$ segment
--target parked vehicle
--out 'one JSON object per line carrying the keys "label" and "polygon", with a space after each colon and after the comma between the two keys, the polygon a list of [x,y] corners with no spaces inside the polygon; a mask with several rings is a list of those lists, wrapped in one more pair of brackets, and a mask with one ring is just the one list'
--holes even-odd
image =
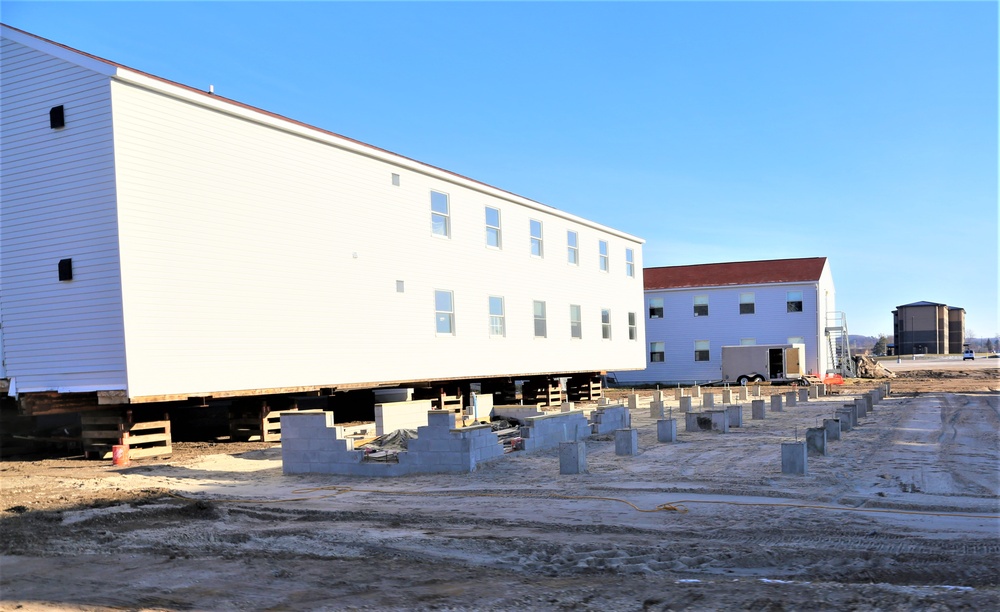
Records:
{"label": "parked vehicle", "polygon": [[805,362],[805,344],[772,344],[768,345],[722,346],[722,381],[745,385],[752,382],[762,382],[766,381],[777,384],[790,384],[809,385],[802,367]]}
{"label": "parked vehicle", "polygon": [[963,353],[963,361],[966,360],[973,360],[975,359],[975,355],[974,351],[968,348],[966,348]]}

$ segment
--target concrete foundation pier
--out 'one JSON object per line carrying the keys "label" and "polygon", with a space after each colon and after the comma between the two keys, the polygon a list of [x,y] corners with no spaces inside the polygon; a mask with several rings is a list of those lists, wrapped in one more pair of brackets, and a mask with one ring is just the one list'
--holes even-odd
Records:
{"label": "concrete foundation pier", "polygon": [[873,412],[875,402],[872,393],[866,393],[863,397],[865,405],[866,414]]}
{"label": "concrete foundation pier", "polygon": [[825,397],[827,394],[827,385],[825,384],[819,384],[821,385],[817,385],[817,393],[819,397]]}
{"label": "concrete foundation pier", "polygon": [[800,402],[807,403],[809,400],[809,388],[801,388],[797,390],[797,400]]}
{"label": "concrete foundation pier", "polygon": [[664,406],[662,402],[655,400],[653,400],[650,405],[650,417],[659,419],[664,417]]}
{"label": "concrete foundation pier", "polygon": [[587,473],[586,448],[584,441],[577,441],[575,442],[563,442],[559,443],[560,474],[578,474]]}
{"label": "concrete foundation pier", "polygon": [[677,442],[677,419],[662,419],[657,421],[657,440],[660,442]]}
{"label": "concrete foundation pier", "polygon": [[560,411],[563,412],[569,412],[573,410],[575,406],[573,402],[570,402],[566,401],[568,402],[563,402],[560,407]]}
{"label": "concrete foundation pier", "polygon": [[810,385],[808,389],[808,399],[819,399],[819,385]]}
{"label": "concrete foundation pier", "polygon": [[664,402],[664,394],[662,390],[657,389],[653,391],[653,392],[651,401],[658,402]]}
{"label": "concrete foundation pier", "polygon": [[827,432],[827,441],[839,441],[841,438],[841,422],[839,418],[835,418],[831,419],[823,419],[823,425]]}
{"label": "concrete foundation pier", "polygon": [[758,398],[762,397],[762,393],[761,386],[759,385],[754,385],[752,393],[753,397],[757,397]]}
{"label": "concrete foundation pier", "polygon": [[702,398],[702,408],[713,408],[715,405],[715,395],[712,393],[705,393]]}
{"label": "concrete foundation pier", "polygon": [[638,441],[637,437],[638,431],[633,428],[628,429],[621,429],[615,430],[615,454],[621,456],[633,456],[638,454]]}
{"label": "concrete foundation pier", "polygon": [[835,411],[836,419],[840,421],[840,427],[842,432],[852,431],[853,427],[853,420],[852,416],[853,410],[846,408],[842,408]]}
{"label": "concrete foundation pier", "polygon": [[692,397],[680,397],[680,412],[690,412],[692,409]]}
{"label": "concrete foundation pier", "polygon": [[[702,430],[698,422],[699,418],[708,418],[703,416],[699,413],[689,412],[685,414],[685,430],[688,432],[692,432]],[[710,419],[708,423],[710,427]]]}
{"label": "concrete foundation pier", "polygon": [[752,420],[761,420],[765,418],[765,404],[764,400],[752,400],[751,407],[751,412]]}
{"label": "concrete foundation pier", "polygon": [[792,391],[784,393],[785,402],[788,407],[794,407],[797,403],[797,395],[795,391]]}
{"label": "concrete foundation pier", "polygon": [[748,388],[745,386],[739,386],[738,389],[738,397],[739,401],[746,401],[749,399],[748,395]]}
{"label": "concrete foundation pier", "polygon": [[781,444],[781,459],[782,473],[791,474],[807,474],[807,451],[805,442],[787,442]]}
{"label": "concrete foundation pier", "polygon": [[825,427],[819,427],[815,428],[807,428],[806,432],[807,454],[811,455],[826,456],[827,453],[826,448],[827,436],[826,438],[827,431]]}
{"label": "concrete foundation pier", "polygon": [[691,396],[696,398],[700,398],[701,396],[701,389],[699,385],[695,385],[691,390]]}
{"label": "concrete foundation pier", "polygon": [[729,419],[728,410],[714,410],[707,413],[711,418],[711,426],[712,430],[722,433],[728,433],[729,429]]}
{"label": "concrete foundation pier", "polygon": [[728,388],[722,390],[722,404],[732,404],[732,390]]}
{"label": "concrete foundation pier", "polygon": [[678,401],[684,396],[684,392],[682,388],[679,387],[674,390],[674,399]]}
{"label": "concrete foundation pier", "polygon": [[854,404],[856,408],[857,416],[859,419],[867,417],[867,403],[863,397],[854,399]]}
{"label": "concrete foundation pier", "polygon": [[634,411],[638,409],[638,394],[631,394],[627,396],[627,405],[630,411]]}
{"label": "concrete foundation pier", "polygon": [[742,427],[743,421],[743,415],[742,406],[738,405],[733,405],[726,408],[728,416],[728,426],[731,428],[737,428]]}
{"label": "concrete foundation pier", "polygon": [[774,395],[770,396],[770,410],[773,412],[783,412],[783,398],[779,393]]}

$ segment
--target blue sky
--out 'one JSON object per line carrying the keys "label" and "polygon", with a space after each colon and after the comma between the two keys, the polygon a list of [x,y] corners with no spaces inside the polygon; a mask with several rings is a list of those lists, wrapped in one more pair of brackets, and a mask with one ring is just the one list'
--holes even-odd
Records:
{"label": "blue sky", "polygon": [[340,3],[329,2],[29,3],[0,1],[2,22],[148,73],[200,88],[308,123],[450,170],[642,237],[646,267],[826,255],[852,334],[891,333],[893,307],[922,299],[966,308],[968,328],[982,338],[998,334],[998,8],[996,2]]}

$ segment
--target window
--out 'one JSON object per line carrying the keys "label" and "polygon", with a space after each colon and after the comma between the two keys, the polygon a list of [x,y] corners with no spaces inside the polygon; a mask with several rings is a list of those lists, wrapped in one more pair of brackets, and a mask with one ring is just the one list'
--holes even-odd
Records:
{"label": "window", "polygon": [[60,105],[51,108],[49,112],[50,120],[50,129],[57,129],[65,127],[65,123],[64,106]]}
{"label": "window", "polygon": [[541,221],[534,220],[530,220],[531,254],[538,257],[543,257],[543,249],[542,226]]}
{"label": "window", "polygon": [[741,315],[746,314],[755,314],[755,294],[751,292],[749,293],[740,293],[740,299],[739,312]]}
{"label": "window", "polygon": [[609,270],[609,266],[608,245],[607,241],[599,241],[599,260],[600,270],[606,272]]}
{"label": "window", "polygon": [[636,312],[628,312],[628,324],[629,340],[637,340],[637,331]]}
{"label": "window", "polygon": [[694,297],[694,316],[708,316],[709,312],[708,295],[698,295]]}
{"label": "window", "polygon": [[501,236],[500,213],[498,209],[490,207],[485,207],[486,243],[488,247],[501,248]]}
{"label": "window", "polygon": [[663,298],[649,298],[649,319],[663,319],[663,308],[664,302]]}
{"label": "window", "polygon": [[803,308],[802,295],[802,291],[789,291],[787,294],[787,312],[802,312]]}
{"label": "window", "polygon": [[575,265],[579,265],[578,233],[574,231],[568,231],[567,234],[568,256],[568,263]]}
{"label": "window", "polygon": [[755,338],[741,338],[740,341],[740,345],[745,346],[750,345],[754,345],[757,343],[756,342]]}
{"label": "window", "polygon": [[490,335],[502,337],[505,336],[505,325],[504,302],[504,298],[497,296],[489,296],[489,317]]}
{"label": "window", "polygon": [[450,238],[450,212],[449,195],[432,190],[431,195],[432,219],[432,234]]}
{"label": "window", "polygon": [[392,173],[391,176],[391,184],[394,186],[400,186],[400,175],[396,173]]}
{"label": "window", "polygon": [[665,352],[665,342],[650,342],[650,362],[655,363],[664,362]]}
{"label": "window", "polygon": [[396,292],[399,293],[404,293],[405,289],[405,285],[404,281],[400,280],[396,280]]}
{"label": "window", "polygon": [[626,273],[628,277],[635,277],[634,250],[628,247],[625,252],[626,266]]}
{"label": "window", "polygon": [[437,334],[454,334],[454,311],[453,292],[449,291],[435,290],[436,327]]}
{"label": "window", "polygon": [[534,336],[537,338],[545,338],[547,335],[546,320],[546,305],[544,301],[533,301],[534,323]]}
{"label": "window", "polygon": [[582,339],[582,323],[581,310],[579,305],[570,305],[571,336],[573,338]]}
{"label": "window", "polygon": [[611,340],[612,337],[611,332],[611,316],[610,309],[601,309],[602,333],[602,338],[606,340]]}
{"label": "window", "polygon": [[804,344],[804,340],[803,337],[789,337],[787,340],[788,344]]}
{"label": "window", "polygon": [[710,343],[706,340],[695,341],[695,362],[710,361]]}

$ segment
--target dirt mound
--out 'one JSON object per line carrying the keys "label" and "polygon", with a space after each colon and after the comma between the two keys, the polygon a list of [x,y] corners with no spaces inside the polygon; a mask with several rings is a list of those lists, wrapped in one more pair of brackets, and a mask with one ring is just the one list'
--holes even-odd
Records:
{"label": "dirt mound", "polygon": [[874,379],[875,378],[894,378],[895,374],[887,370],[877,361],[873,357],[866,355],[856,355],[854,358],[858,378]]}

